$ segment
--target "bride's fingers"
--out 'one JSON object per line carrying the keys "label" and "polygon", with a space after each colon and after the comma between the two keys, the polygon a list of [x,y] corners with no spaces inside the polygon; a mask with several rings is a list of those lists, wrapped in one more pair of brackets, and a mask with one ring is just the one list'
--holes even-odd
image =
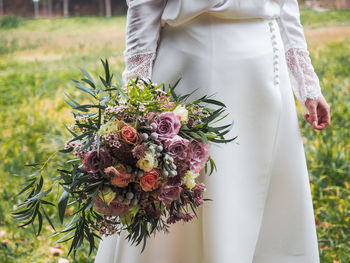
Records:
{"label": "bride's fingers", "polygon": [[326,127],[330,124],[330,117],[329,110],[325,109],[323,109],[319,111],[319,124],[322,129]]}
{"label": "bride's fingers", "polygon": [[310,114],[307,113],[303,115],[305,121],[308,122],[312,127],[312,122],[310,120]]}

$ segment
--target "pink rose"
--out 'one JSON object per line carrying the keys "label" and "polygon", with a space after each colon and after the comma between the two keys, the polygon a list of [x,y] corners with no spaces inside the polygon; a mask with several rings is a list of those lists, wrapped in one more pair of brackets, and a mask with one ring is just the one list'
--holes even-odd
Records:
{"label": "pink rose", "polygon": [[195,140],[191,140],[190,144],[189,145],[189,151],[190,169],[196,173],[200,172],[204,167],[209,158],[209,150],[207,145],[203,141]]}
{"label": "pink rose", "polygon": [[136,129],[133,127],[129,125],[126,124],[121,128],[120,133],[120,139],[125,142],[131,144],[135,144],[139,142],[139,136]]}
{"label": "pink rose", "polygon": [[166,184],[161,187],[160,192],[158,196],[158,200],[163,202],[167,204],[169,204],[173,201],[179,199],[182,191],[182,188],[178,185],[168,185]]}
{"label": "pink rose", "polygon": [[145,173],[141,178],[140,180],[140,184],[141,188],[145,191],[150,191],[155,190],[158,186],[158,182],[159,174],[160,176],[159,170],[154,168],[150,171]]}
{"label": "pink rose", "polygon": [[110,166],[112,167],[105,168],[104,171],[107,177],[111,178],[111,184],[117,187],[125,187],[131,182],[135,179],[134,178],[132,174],[128,173],[127,172],[125,168],[122,164],[118,164],[116,167]]}
{"label": "pink rose", "polygon": [[154,120],[157,125],[156,133],[158,134],[158,139],[162,141],[162,140],[169,139],[173,137],[178,134],[179,131],[181,126],[180,121],[176,115],[172,112],[164,112],[159,115],[159,120],[156,116]]}
{"label": "pink rose", "polygon": [[163,142],[163,144],[165,148],[172,157],[177,161],[183,161],[187,159],[189,150],[189,140],[183,138],[177,135],[171,139],[168,139]]}
{"label": "pink rose", "polygon": [[84,170],[90,173],[96,173],[100,171],[100,164],[102,167],[106,167],[110,165],[111,165],[112,161],[111,155],[109,153],[105,148],[101,148],[98,157],[97,150],[94,150],[89,152],[85,154],[82,161],[83,167]]}

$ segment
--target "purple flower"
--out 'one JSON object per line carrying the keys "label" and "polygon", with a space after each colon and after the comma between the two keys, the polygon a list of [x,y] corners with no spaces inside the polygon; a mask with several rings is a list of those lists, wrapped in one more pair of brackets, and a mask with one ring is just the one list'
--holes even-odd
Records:
{"label": "purple flower", "polygon": [[180,121],[176,115],[172,112],[164,112],[159,115],[160,120],[156,117],[154,120],[157,125],[156,132],[158,135],[158,139],[162,141],[162,140],[169,139],[173,137],[179,133],[180,127],[181,126]]}
{"label": "purple flower", "polygon": [[105,207],[103,202],[99,196],[95,196],[94,199],[94,207],[96,211],[104,215],[111,216],[115,216],[124,215],[128,214],[130,206],[118,201],[117,199],[112,200],[110,204],[106,207]]}
{"label": "purple flower", "polygon": [[163,202],[167,204],[171,203],[171,202],[180,198],[180,195],[182,191],[182,188],[178,185],[168,185],[166,184],[162,186],[160,190],[160,194],[158,196],[158,200]]}
{"label": "purple flower", "polygon": [[147,148],[145,145],[142,144],[140,145],[135,146],[132,150],[132,154],[134,158],[139,159],[137,160],[144,158],[146,154]]}
{"label": "purple flower", "polygon": [[176,136],[170,139],[165,140],[163,143],[163,144],[165,148],[168,152],[177,162],[186,160],[188,156],[189,148],[188,149],[189,144],[189,140],[183,138],[177,135]]}
{"label": "purple flower", "polygon": [[169,217],[167,220],[168,225],[169,224],[173,224],[181,220],[187,222],[191,220],[195,217],[195,214],[191,212],[190,213],[186,213],[180,212],[179,214],[175,211],[173,211],[173,212]]}
{"label": "purple flower", "polygon": [[84,170],[90,173],[96,173],[100,171],[100,166],[103,168],[110,166],[112,163],[112,158],[108,151],[104,148],[101,148],[99,153],[99,157],[97,150],[94,150],[89,152],[85,154],[82,161],[83,167]]}
{"label": "purple flower", "polygon": [[207,144],[202,141],[196,140],[192,140],[189,145],[189,151],[190,169],[196,173],[200,172],[204,167],[209,158],[209,150]]}
{"label": "purple flower", "polygon": [[196,185],[192,190],[192,197],[194,201],[196,206],[201,206],[199,205],[203,204],[203,199],[204,185],[202,184],[196,184]]}

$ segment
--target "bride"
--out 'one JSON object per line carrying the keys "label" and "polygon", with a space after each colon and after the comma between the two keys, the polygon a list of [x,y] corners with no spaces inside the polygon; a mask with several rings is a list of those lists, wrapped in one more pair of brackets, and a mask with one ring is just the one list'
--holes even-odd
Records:
{"label": "bride", "polygon": [[311,63],[303,30],[300,20],[297,0],[129,0],[128,4],[125,58],[126,66],[123,76],[124,80],[138,76],[151,79],[157,83],[173,84],[181,77],[177,90],[187,93],[198,89],[194,96],[216,93],[216,97],[227,105],[231,117],[235,123],[232,134],[238,136],[236,144],[212,145],[210,153],[219,168],[215,175],[202,177],[207,186],[206,197],[213,200],[205,204],[200,211],[199,218],[187,223],[178,223],[171,226],[169,234],[158,233],[155,237],[151,237],[144,252],[140,254],[141,248],[132,246],[125,240],[126,234],[104,237],[100,243],[94,263],[278,263],[319,263],[319,256],[315,224],[308,174],[293,92],[300,103],[306,107],[308,112],[303,117],[315,130],[321,130],[330,124],[329,107],[321,92],[318,78]]}

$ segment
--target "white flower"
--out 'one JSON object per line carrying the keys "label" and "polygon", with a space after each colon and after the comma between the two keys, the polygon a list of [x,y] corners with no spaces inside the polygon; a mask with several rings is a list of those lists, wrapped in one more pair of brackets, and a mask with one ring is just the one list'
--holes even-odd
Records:
{"label": "white flower", "polygon": [[174,110],[173,112],[179,117],[182,124],[186,124],[188,121],[188,111],[184,106],[180,105],[178,105]]}
{"label": "white flower", "polygon": [[185,185],[190,189],[192,189],[196,184],[195,180],[199,175],[198,173],[194,173],[191,171],[187,171],[185,177],[184,176],[185,181]]}
{"label": "white flower", "polygon": [[111,120],[106,123],[101,125],[99,130],[99,134],[105,136],[112,132],[117,133],[119,129],[118,122],[117,124],[116,120]]}
{"label": "white flower", "polygon": [[137,162],[136,166],[146,172],[148,172],[152,170],[154,168],[158,166],[158,162],[154,155],[155,154],[151,151],[147,151],[145,157],[137,161]]}

